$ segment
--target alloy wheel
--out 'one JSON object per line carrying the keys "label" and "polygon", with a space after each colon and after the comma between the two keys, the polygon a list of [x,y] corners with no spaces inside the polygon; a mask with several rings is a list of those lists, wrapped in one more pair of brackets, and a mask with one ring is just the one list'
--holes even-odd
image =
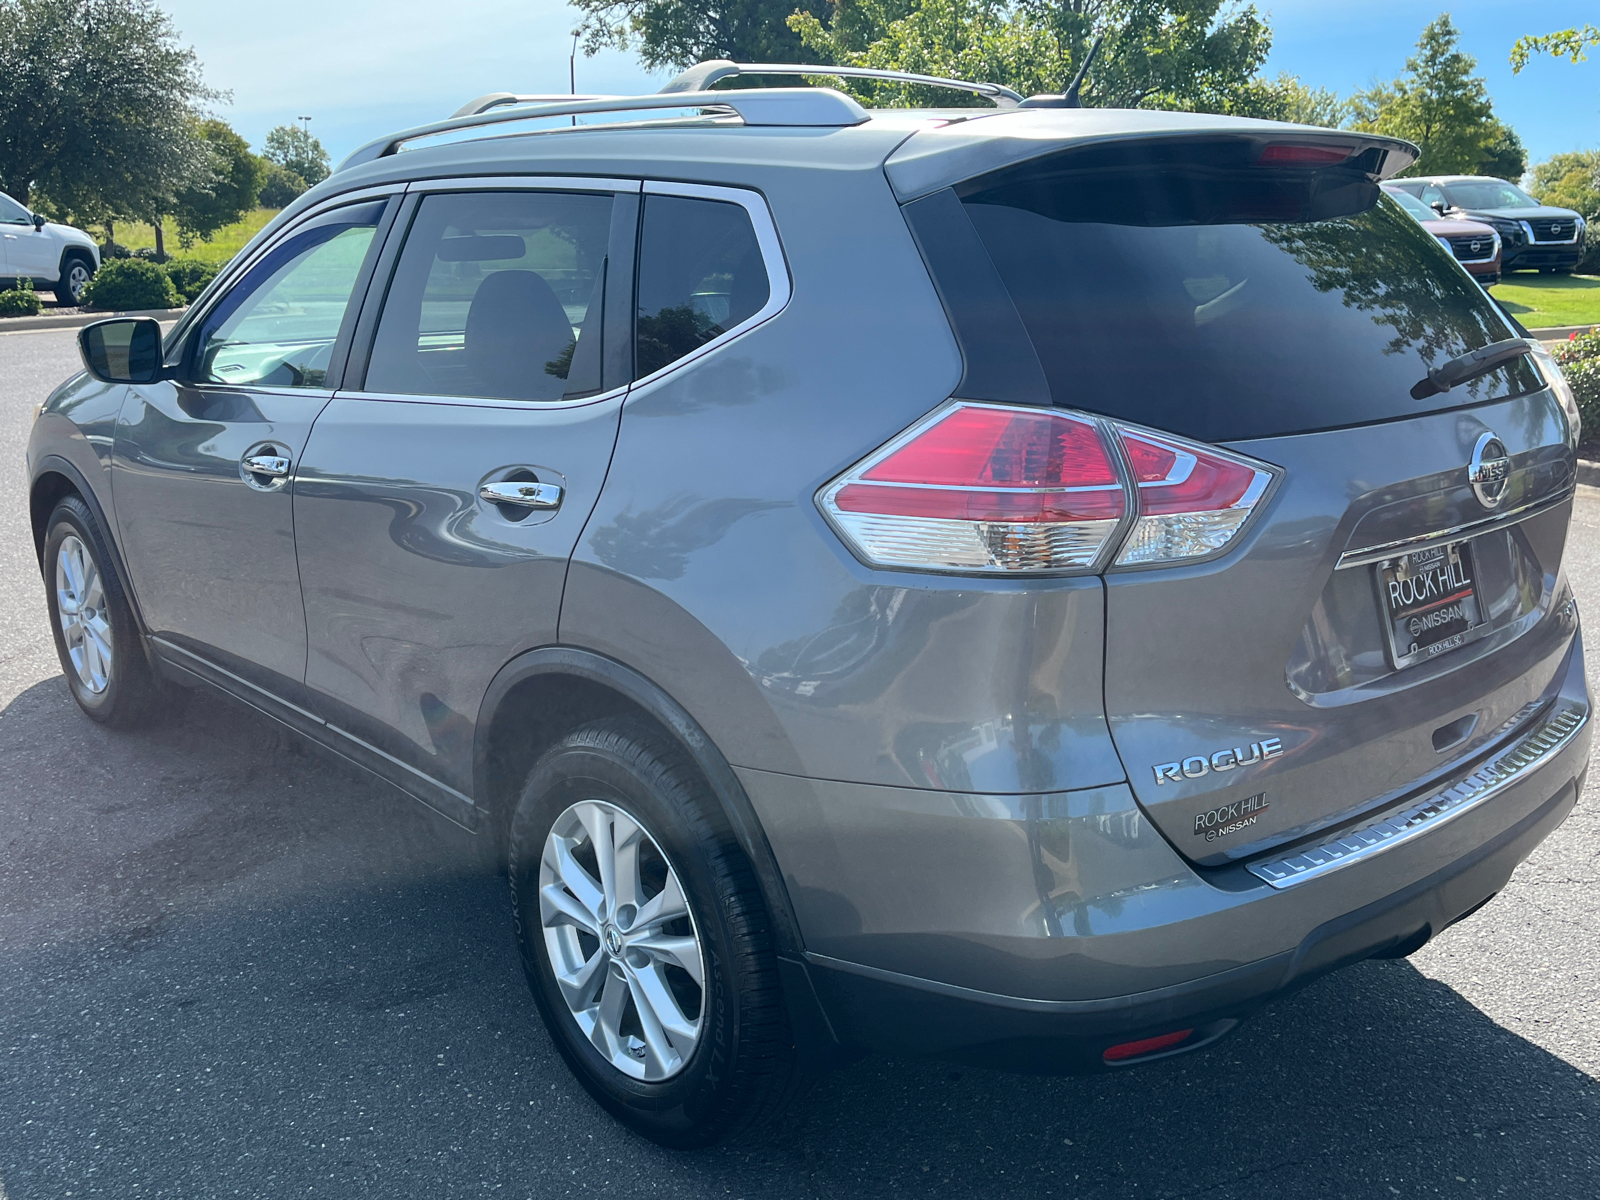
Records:
{"label": "alloy wheel", "polygon": [[71,303],[76,304],[80,302],[82,294],[90,278],[90,274],[87,268],[78,262],[73,262],[67,271],[66,285]]}
{"label": "alloy wheel", "polygon": [[584,800],[571,806],[556,819],[545,841],[540,867],[539,896],[544,943],[559,990],[579,1029],[605,1060],[629,1077],[650,1082],[667,1080],[683,1070],[700,1038],[704,1005],[705,959],[702,943],[676,872],[650,833],[630,813],[602,800]]}
{"label": "alloy wheel", "polygon": [[92,694],[103,694],[111,678],[113,659],[113,638],[101,574],[87,545],[76,534],[70,534],[62,540],[57,552],[55,592],[61,630],[69,658],[81,687]]}

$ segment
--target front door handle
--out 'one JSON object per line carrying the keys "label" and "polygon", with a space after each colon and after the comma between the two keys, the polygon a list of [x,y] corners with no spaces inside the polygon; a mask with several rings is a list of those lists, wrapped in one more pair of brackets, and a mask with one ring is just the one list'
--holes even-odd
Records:
{"label": "front door handle", "polygon": [[286,477],[290,470],[290,459],[284,456],[269,454],[256,454],[247,456],[242,461],[242,467],[247,473],[266,479],[280,479]]}
{"label": "front door handle", "polygon": [[530,481],[507,481],[480,485],[479,498],[495,504],[503,504],[537,510],[553,510],[559,507],[563,496],[563,490],[560,485]]}

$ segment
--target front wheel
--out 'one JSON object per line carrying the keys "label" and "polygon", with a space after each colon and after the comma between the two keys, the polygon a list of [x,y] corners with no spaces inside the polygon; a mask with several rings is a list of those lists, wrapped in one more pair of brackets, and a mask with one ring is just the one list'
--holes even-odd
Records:
{"label": "front wheel", "polygon": [[677,1147],[705,1146],[775,1116],[790,1099],[798,1078],[779,987],[766,910],[752,871],[720,819],[720,810],[690,763],[668,738],[638,721],[606,720],[579,728],[542,756],[528,778],[511,824],[509,873],[516,930],[529,984],[560,1054],[590,1094],[617,1119],[660,1144]]}
{"label": "front wheel", "polygon": [[93,266],[91,261],[83,255],[72,254],[67,256],[62,263],[61,276],[55,290],[58,306],[75,306],[80,304],[84,290],[93,274]]}
{"label": "front wheel", "polygon": [[140,635],[96,519],[82,499],[74,495],[59,501],[48,521],[44,546],[43,567],[50,621],[60,662],[73,698],[89,717],[103,724],[127,728],[147,721],[156,710],[157,686],[144,654]]}

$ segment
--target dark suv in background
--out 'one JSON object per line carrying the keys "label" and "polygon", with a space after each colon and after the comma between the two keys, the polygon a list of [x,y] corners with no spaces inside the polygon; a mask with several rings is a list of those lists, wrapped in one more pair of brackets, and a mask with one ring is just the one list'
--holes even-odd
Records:
{"label": "dark suv in background", "polygon": [[[807,1067],[871,1049],[1047,1071],[1111,1071],[1208,1046],[1272,998],[1358,959],[1406,955],[1487,902],[1578,801],[1591,735],[1578,612],[1563,569],[1579,425],[1571,391],[1539,344],[1524,341],[1457,260],[1380,190],[1418,151],[1389,137],[1189,113],[1069,109],[976,83],[995,108],[872,112],[831,88],[711,90],[740,67],[713,62],[652,95],[542,103],[490,95],[457,118],[374,141],[275,219],[164,337],[149,319],[107,320],[82,332],[87,368],[46,402],[27,447],[33,528],[65,681],[90,719],[126,726],[163,710],[174,683],[229,695],[391,782],[482,839],[504,869],[527,978],[559,1052],[601,1105],[663,1143],[702,1144],[778,1112]],[[555,128],[440,142],[538,117]],[[632,114],[625,124],[567,125],[575,114]]]}
{"label": "dark suv in background", "polygon": [[1584,217],[1572,210],[1543,205],[1514,184],[1497,178],[1472,176],[1441,176],[1398,179],[1392,185],[1408,192],[1442,215],[1467,219],[1491,226],[1500,236],[1502,243],[1502,272],[1536,269],[1543,273],[1570,273],[1583,258],[1586,232]]}

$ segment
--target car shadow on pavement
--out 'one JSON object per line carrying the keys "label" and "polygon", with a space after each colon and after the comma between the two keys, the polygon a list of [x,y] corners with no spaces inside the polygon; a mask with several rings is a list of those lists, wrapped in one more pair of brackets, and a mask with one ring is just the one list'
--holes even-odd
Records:
{"label": "car shadow on pavement", "polygon": [[[89,1195],[421,1197],[604,1194],[698,1197],[1069,1196],[1593,1196],[1600,1159],[1600,1090],[1589,1076],[1505,1027],[1406,962],[1370,962],[1325,979],[1272,1007],[1212,1049],[1126,1071],[1080,1079],[1020,1077],[926,1061],[865,1060],[819,1080],[777,1128],[703,1153],[672,1153],[640,1141],[608,1120],[566,1072],[541,1026],[520,974],[501,882],[478,871],[470,839],[387,787],[312,753],[256,716],[196,698],[168,725],[138,734],[109,734],[80,717],[58,677],[33,686],[0,711],[0,1151],[0,1195],[10,1200]],[[1471,939],[1470,920],[1442,936]]]}

